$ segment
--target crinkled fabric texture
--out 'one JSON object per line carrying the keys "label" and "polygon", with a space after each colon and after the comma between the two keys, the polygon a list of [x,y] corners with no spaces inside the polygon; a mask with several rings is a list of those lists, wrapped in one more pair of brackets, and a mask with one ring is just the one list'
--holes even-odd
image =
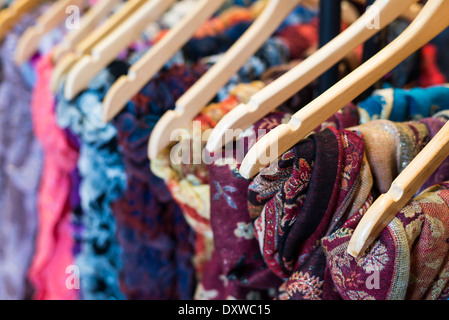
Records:
{"label": "crinkled fabric texture", "polygon": [[32,102],[31,106],[32,110],[34,132],[44,149],[44,161],[38,196],[38,212],[39,226],[36,241],[36,251],[33,257],[33,261],[29,271],[29,277],[34,286],[35,292],[34,298],[40,300],[74,300],[78,298],[78,291],[67,288],[66,283],[67,273],[66,268],[74,264],[74,231],[71,224],[74,209],[71,196],[72,192],[77,186],[77,182],[74,178],[73,172],[76,171],[79,152],[78,146],[73,144],[67,133],[58,126],[56,119],[54,97],[49,86],[53,68],[51,53],[45,56],[41,57],[36,66],[37,76],[37,81],[33,91]]}
{"label": "crinkled fabric texture", "polygon": [[[369,160],[375,181],[375,186],[378,192],[383,193],[387,193],[395,177],[405,169],[416,156],[447,122],[448,110],[436,113],[433,117],[404,123],[385,120],[374,120],[350,129],[360,131],[363,135],[366,143],[365,147],[365,151]],[[449,159],[445,159],[442,163],[430,176],[417,193],[419,193],[431,186],[441,181],[447,181],[449,178]]]}
{"label": "crinkled fabric texture", "polygon": [[75,258],[75,263],[78,267],[81,275],[81,299],[90,300],[120,299],[124,298],[119,285],[119,271],[122,264],[120,260],[121,251],[116,238],[116,222],[111,207],[112,203],[121,197],[126,187],[126,177],[123,161],[119,152],[116,130],[112,124],[104,124],[101,119],[102,101],[107,91],[119,76],[124,75],[129,67],[126,63],[116,61],[98,75],[91,83],[88,88],[72,101],[66,101],[60,96],[57,105],[57,112],[58,124],[63,128],[70,129],[79,139],[81,144],[78,165],[81,178],[80,190],[82,213],[83,232],[81,236],[81,251]]}
{"label": "crinkled fabric texture", "polygon": [[362,257],[355,259],[347,253],[348,243],[357,225],[363,216],[365,210],[361,210],[349,220],[340,228],[322,240],[327,262],[326,274],[331,278],[339,297],[350,300],[446,300],[449,295],[449,263],[448,259],[449,243],[449,183],[442,183],[425,190],[400,211],[368,249]]}
{"label": "crinkled fabric texture", "polygon": [[207,68],[200,64],[193,67],[175,66],[163,71],[142,89],[116,118],[113,123],[117,129],[120,146],[120,152],[124,160],[128,179],[128,185],[123,197],[112,206],[117,220],[117,237],[122,250],[123,268],[121,272],[120,286],[127,299],[177,299],[188,300],[192,299],[196,285],[196,275],[193,263],[195,241],[193,232],[184,217],[182,211],[173,199],[163,180],[155,176],[150,170],[150,165],[147,154],[147,146],[150,135],[157,122],[163,114],[174,106],[177,99],[206,72]]}
{"label": "crinkled fabric texture", "polygon": [[2,209],[0,220],[0,258],[2,262],[0,266],[0,299],[13,300],[30,298],[32,293],[27,281],[27,273],[34,250],[34,244],[37,225],[37,197],[39,180],[42,169],[42,150],[32,131],[33,126],[30,108],[31,100],[31,84],[25,79],[33,79],[33,75],[21,73],[25,70],[16,67],[13,59],[16,46],[20,36],[28,27],[33,25],[44,8],[40,8],[23,17],[23,18],[6,36],[0,48],[2,77],[0,84],[0,202]]}
{"label": "crinkled fabric texture", "polygon": [[[449,110],[445,110],[437,113],[431,118],[426,118],[419,121],[425,124],[429,130],[430,140],[434,138],[434,137],[438,132],[446,123],[449,119]],[[449,158],[446,158],[436,170],[432,174],[423,185],[420,192],[442,181],[449,181]]]}

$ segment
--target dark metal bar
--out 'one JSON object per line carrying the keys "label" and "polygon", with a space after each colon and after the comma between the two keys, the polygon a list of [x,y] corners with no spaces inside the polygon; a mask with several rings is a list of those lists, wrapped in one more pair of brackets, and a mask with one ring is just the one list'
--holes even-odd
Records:
{"label": "dark metal bar", "polygon": [[[320,47],[325,45],[339,34],[341,30],[341,0],[320,0],[320,22],[319,41]],[[323,74],[320,78],[318,82],[318,90],[320,94],[328,90],[333,85],[338,82],[339,78],[338,66],[335,66]]]}

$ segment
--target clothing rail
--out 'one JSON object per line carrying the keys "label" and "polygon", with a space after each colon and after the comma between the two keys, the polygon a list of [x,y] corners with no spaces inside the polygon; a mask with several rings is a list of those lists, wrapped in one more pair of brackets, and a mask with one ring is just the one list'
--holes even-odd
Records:
{"label": "clothing rail", "polygon": [[[319,34],[319,43],[320,47],[325,45],[339,34],[341,29],[341,0],[320,0],[320,11]],[[339,80],[338,65],[336,65],[325,73],[320,77],[318,87],[318,91],[320,94],[326,91]]]}

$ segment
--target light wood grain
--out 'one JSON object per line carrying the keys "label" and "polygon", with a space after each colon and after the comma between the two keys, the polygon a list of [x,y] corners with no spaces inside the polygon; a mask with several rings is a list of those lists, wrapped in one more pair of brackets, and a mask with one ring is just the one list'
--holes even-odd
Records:
{"label": "light wood grain", "polygon": [[217,0],[213,1],[207,0],[201,0],[197,6],[192,12],[188,14],[174,27],[140,59],[131,67],[127,75],[120,77],[110,88],[105,97],[103,104],[103,121],[108,122],[116,116],[121,111],[128,101],[144,87],[156,74],[182,47],[194,34],[201,26],[208,19],[218,10],[225,0]]}
{"label": "light wood grain", "polygon": [[134,13],[126,20],[116,28],[113,32],[103,39],[94,47],[89,55],[84,55],[73,67],[67,75],[64,90],[64,97],[69,100],[72,99],[85,89],[93,78],[119,55],[125,49],[134,41],[136,40],[145,27],[160,17],[170,6],[175,0],[152,0],[145,3]]}
{"label": "light wood grain", "polygon": [[[377,0],[368,11],[349,27],[334,39],[314,53],[304,61],[251,97],[250,101],[246,104],[241,104],[229,112],[216,126],[209,137],[206,148],[211,152],[221,149],[233,136],[225,133],[240,129],[245,130],[318,78],[347,55],[351,51],[384,28],[401,15],[416,0]],[[379,14],[380,28],[367,28],[374,19],[376,14]]]}
{"label": "light wood grain", "polygon": [[38,18],[35,25],[28,28],[21,36],[18,41],[14,57],[14,60],[17,65],[21,65],[30,59],[38,50],[40,42],[43,36],[47,34],[54,29],[60,26],[67,17],[66,8],[73,5],[82,8],[86,5],[86,0],[61,0],[54,3],[42,16]]}
{"label": "light wood grain", "polygon": [[274,0],[270,0],[262,13],[245,33],[205,75],[198,81],[176,102],[175,109],[171,110],[164,114],[155,127],[150,138],[148,149],[148,154],[150,159],[154,159],[158,153],[171,143],[170,138],[171,133],[178,129],[187,127],[198,113],[211,101],[218,92],[244,64],[264,43],[274,32],[287,16],[301,1],[297,0],[292,1]]}
{"label": "light wood grain", "polygon": [[99,42],[110,34],[121,24],[140,8],[147,0],[129,0],[122,5],[120,9],[110,16],[106,21],[96,28],[79,42],[76,46],[74,51],[56,64],[51,79],[51,88],[55,94],[56,93],[63,80],[71,69],[84,55],[90,54],[92,50]]}

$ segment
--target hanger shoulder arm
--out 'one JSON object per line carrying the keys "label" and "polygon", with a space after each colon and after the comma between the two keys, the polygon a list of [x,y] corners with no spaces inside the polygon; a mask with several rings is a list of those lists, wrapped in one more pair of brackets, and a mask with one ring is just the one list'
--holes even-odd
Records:
{"label": "hanger shoulder arm", "polygon": [[[106,21],[96,28],[87,37],[82,39],[79,43],[76,44],[71,53],[67,54],[63,59],[58,62],[52,75],[51,85],[53,92],[57,92],[59,85],[63,79],[83,56],[90,53],[96,44],[109,34],[121,23],[140,7],[143,4],[144,0],[129,0],[116,12],[111,15]],[[54,57],[59,60],[61,57]],[[73,96],[71,92],[69,96]]]}
{"label": "hanger shoulder arm", "polygon": [[[404,12],[414,0],[401,0],[389,1],[379,0],[373,6],[356,21],[338,36],[288,72],[252,96],[247,106],[241,105],[234,109],[221,120],[213,131],[207,143],[207,149],[211,152],[219,149],[229,141],[225,139],[225,130],[244,129],[249,127],[315,80],[327,70],[344,58],[347,53],[351,51],[385,27]],[[370,25],[377,16],[379,16],[380,28],[371,28]]]}
{"label": "hanger shoulder arm", "polygon": [[74,98],[78,93],[85,89],[94,76],[102,70],[119,55],[122,50],[135,40],[138,35],[144,28],[147,25],[158,18],[172,4],[174,0],[156,0],[147,2],[134,13],[131,18],[125,21],[120,27],[115,30],[93,48],[90,55],[85,55],[70,71],[67,76],[67,81],[65,87],[65,97],[70,100]]}
{"label": "hanger shoulder arm", "polygon": [[90,52],[95,46],[99,42],[106,37],[119,25],[128,18],[135,12],[144,4],[145,0],[129,0],[116,12],[97,28],[87,37],[82,40],[76,47],[76,51],[79,56],[90,53]]}
{"label": "hanger shoulder arm", "polygon": [[128,101],[143,88],[164,65],[194,34],[198,28],[218,10],[225,0],[210,1],[208,0],[202,0],[196,9],[186,16],[162,38],[159,42],[130,68],[128,75],[122,76],[109,90],[104,100],[103,115],[103,120],[107,122],[117,115]]}
{"label": "hanger shoulder arm", "polygon": [[42,0],[16,0],[11,6],[6,9],[2,10],[3,14],[0,17],[0,42],[7,33],[22,16],[24,14],[30,11],[44,1]]}
{"label": "hanger shoulder arm", "polygon": [[[449,12],[449,1],[436,0],[427,4],[413,23],[396,39],[372,58],[328,90],[294,115],[290,122],[291,132],[285,132],[286,136],[279,135],[279,146],[284,148],[279,149],[278,155],[282,154],[299,141],[343,107],[352,101],[360,94],[384,75],[398,65],[409,56],[432,39],[447,27],[449,23],[446,16]],[[258,174],[256,166],[260,161],[253,163],[246,159],[254,159],[257,155],[251,149],[242,164],[241,170],[246,173]],[[256,144],[259,154],[263,153],[270,145],[263,145],[264,141],[263,139]],[[265,165],[266,166],[272,161],[276,160],[273,155]]]}
{"label": "hanger shoulder arm", "polygon": [[61,84],[64,77],[70,69],[74,67],[74,66],[78,60],[78,56],[73,52],[69,52],[63,56],[58,62],[53,70],[51,77],[50,84],[51,89],[53,93],[57,93],[59,89],[59,85]]}
{"label": "hanger shoulder arm", "polygon": [[176,102],[175,111],[167,112],[156,125],[150,138],[149,145],[149,152],[150,158],[156,157],[159,152],[169,145],[169,133],[177,129],[187,126],[194,118],[213,98],[217,93],[244,64],[263,44],[272,34],[287,16],[298,4],[300,0],[289,1],[287,2],[280,0],[271,0],[257,19],[244,34],[206,74],[202,77]]}
{"label": "hanger shoulder arm", "polygon": [[399,175],[394,181],[388,193],[381,195],[368,210],[360,221],[351,238],[348,248],[348,253],[355,257],[363,253],[367,248],[378,236],[381,232],[396,215],[399,211],[403,209],[425,182],[449,155],[449,123],[446,123],[433,139],[428,144]]}
{"label": "hanger shoulder arm", "polygon": [[191,89],[178,100],[176,104],[177,109],[182,111],[191,120],[215,95],[219,90],[239,69],[263,44],[271,35],[293,9],[298,5],[299,1],[289,1],[287,5],[283,0],[272,0],[253,24],[247,31],[225,54]]}

